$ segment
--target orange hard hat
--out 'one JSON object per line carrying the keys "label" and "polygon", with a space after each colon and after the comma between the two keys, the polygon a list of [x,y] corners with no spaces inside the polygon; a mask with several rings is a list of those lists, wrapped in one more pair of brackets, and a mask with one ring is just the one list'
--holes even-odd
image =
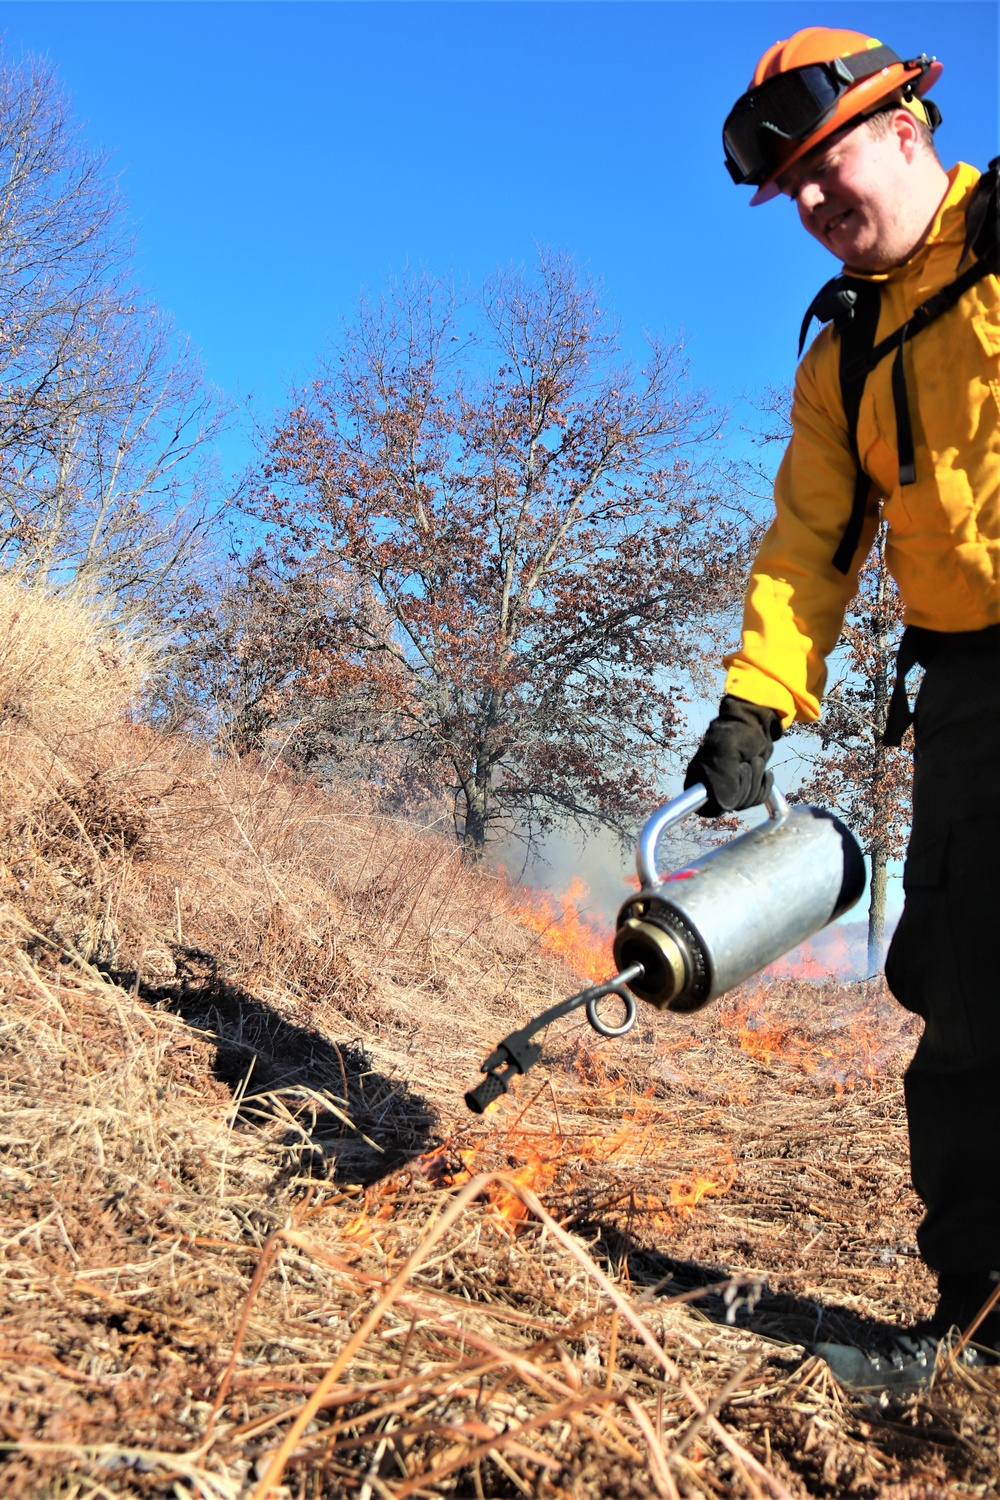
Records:
{"label": "orange hard hat", "polygon": [[938,80],[944,65],[925,54],[907,61],[876,39],[853,30],[812,26],[772,45],[758,61],[750,86],[729,114],[723,133],[728,169],[737,182],[751,182],[758,188],[751,202],[756,205],[778,195],[774,180],[798,159],[850,121],[873,112],[899,90],[901,104],[933,128],[940,116],[933,106],[925,107],[919,98]]}

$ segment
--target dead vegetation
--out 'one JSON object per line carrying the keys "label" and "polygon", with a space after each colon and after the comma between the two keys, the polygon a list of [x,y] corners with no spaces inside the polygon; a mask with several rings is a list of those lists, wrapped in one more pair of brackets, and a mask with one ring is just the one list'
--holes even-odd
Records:
{"label": "dead vegetation", "polygon": [[[913,1248],[918,1206],[908,1186],[900,1073],[913,1042],[912,1024],[877,987],[774,983],[683,1022],[644,1014],[631,1038],[604,1044],[577,1022],[549,1036],[546,1062],[483,1120],[461,1104],[484,1054],[507,1029],[575,984],[518,918],[505,885],[463,865],[448,840],[375,817],[355,792],[325,794],[272,768],[224,762],[124,719],[144,665],[83,623],[51,646],[76,662],[35,673],[33,695],[8,691],[0,662],[0,701],[21,705],[1,725],[0,974],[4,1077],[0,1103],[0,1469],[4,1495],[256,1497],[553,1496],[996,1496],[999,1377],[949,1370],[927,1395],[881,1405],[842,1393],[805,1347],[817,1337],[925,1312],[931,1287]],[[61,696],[69,667],[76,682],[109,671],[117,686],[78,721]],[[18,596],[0,591],[0,639],[16,640]]]}

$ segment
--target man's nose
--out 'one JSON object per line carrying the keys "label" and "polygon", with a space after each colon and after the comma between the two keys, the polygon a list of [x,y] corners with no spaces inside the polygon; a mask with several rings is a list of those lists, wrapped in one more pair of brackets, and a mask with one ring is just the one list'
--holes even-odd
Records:
{"label": "man's nose", "polygon": [[821,205],[824,201],[824,196],[821,185],[816,180],[808,180],[800,185],[797,196],[797,200],[800,210],[806,213],[810,213]]}

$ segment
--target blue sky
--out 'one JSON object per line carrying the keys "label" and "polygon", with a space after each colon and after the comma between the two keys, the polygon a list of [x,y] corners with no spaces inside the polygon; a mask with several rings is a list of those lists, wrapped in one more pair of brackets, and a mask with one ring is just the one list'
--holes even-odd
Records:
{"label": "blue sky", "polygon": [[[959,157],[982,165],[997,151],[997,9],[993,3],[770,4],[749,0],[689,3],[149,3],[133,2],[0,4],[8,56],[28,51],[47,56],[68,89],[87,140],[110,151],[133,217],[141,278],[201,351],[211,379],[236,396],[252,393],[264,413],[280,405],[290,384],[303,379],[360,288],[411,262],[477,282],[500,262],[531,260],[536,241],[571,250],[604,280],[629,342],[637,346],[644,326],[685,332],[694,376],[729,404],[747,389],[790,379],[801,312],[835,265],[801,230],[785,200],[752,211],[721,165],[720,124],[765,46],[807,23],[867,30],[903,53],[935,52],[947,66],[935,93],[946,118],[938,139],[946,164]],[[224,447],[227,466],[237,466],[249,448],[236,436]]]}

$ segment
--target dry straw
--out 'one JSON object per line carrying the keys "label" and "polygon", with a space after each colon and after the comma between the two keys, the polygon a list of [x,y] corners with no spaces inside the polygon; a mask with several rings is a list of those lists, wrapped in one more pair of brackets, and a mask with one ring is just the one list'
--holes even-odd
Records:
{"label": "dry straw", "polygon": [[428,1496],[919,1496],[996,1494],[997,1376],[948,1369],[930,1393],[880,1406],[839,1391],[807,1342],[925,1310],[930,1287],[912,1249],[918,1206],[908,1186],[900,1076],[914,1032],[877,986],[812,986],[785,979],[683,1022],[643,1015],[636,1036],[604,1045],[576,1021],[548,1038],[548,1061],[484,1120],[469,1117],[460,1099],[497,1036],[576,982],[520,921],[510,891],[436,835],[378,817],[358,787],[322,790],[274,765],[228,762],[127,719],[146,661],[87,609],[6,584],[0,600],[3,699],[0,948],[0,1310],[0,1481],[5,1496],[194,1495],[214,1499]]}
{"label": "dry straw", "polygon": [[155,655],[150,643],[112,625],[100,604],[74,588],[55,595],[15,574],[0,574],[0,726],[6,734],[34,731],[50,745],[89,733],[118,720],[139,697]]}

